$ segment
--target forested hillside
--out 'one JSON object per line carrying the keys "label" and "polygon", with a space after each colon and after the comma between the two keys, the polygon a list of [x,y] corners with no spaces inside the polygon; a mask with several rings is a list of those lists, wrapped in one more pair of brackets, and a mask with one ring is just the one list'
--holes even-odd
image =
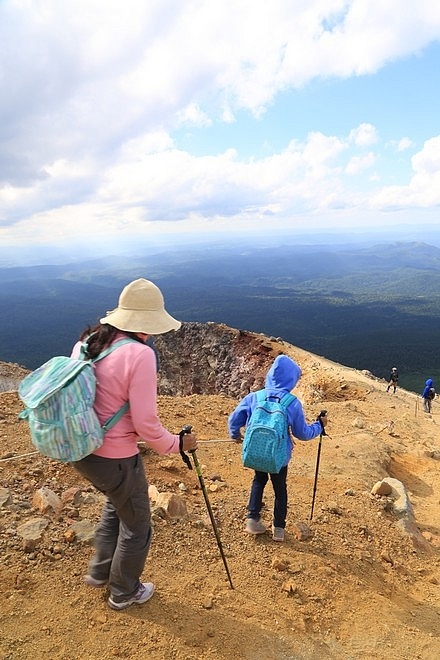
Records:
{"label": "forested hillside", "polygon": [[346,365],[369,370],[380,376],[387,376],[391,366],[399,366],[402,386],[415,391],[420,390],[426,378],[440,376],[440,350],[437,339],[440,326],[440,248],[422,243],[399,242],[371,247],[274,245],[245,247],[224,245],[202,245],[190,250],[177,249],[151,255],[146,251],[131,257],[111,257],[63,265],[0,268],[0,304],[5,311],[0,330],[0,359],[34,368],[54,354],[69,352],[72,343],[86,324],[95,322],[106,310],[115,307],[120,289],[130,280],[141,276],[154,280],[164,292],[168,307],[175,316],[186,321],[214,321],[234,327],[281,337],[301,347]]}

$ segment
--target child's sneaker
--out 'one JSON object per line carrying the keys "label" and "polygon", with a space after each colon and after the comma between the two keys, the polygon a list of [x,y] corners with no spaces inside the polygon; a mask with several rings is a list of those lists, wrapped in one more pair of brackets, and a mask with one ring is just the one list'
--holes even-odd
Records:
{"label": "child's sneaker", "polygon": [[118,602],[113,599],[113,596],[110,596],[108,600],[108,604],[112,609],[116,610],[120,610],[125,609],[134,604],[140,604],[144,603],[149,600],[152,596],[154,592],[154,585],[151,583],[141,583],[135,595],[128,599],[121,602]]}
{"label": "child's sneaker", "polygon": [[272,527],[272,536],[273,540],[279,542],[283,542],[285,538],[285,532],[284,528],[276,527]]}
{"label": "child's sneaker", "polygon": [[245,532],[256,535],[265,533],[267,531],[265,526],[261,521],[261,519],[256,520],[251,518],[247,518],[246,523]]}

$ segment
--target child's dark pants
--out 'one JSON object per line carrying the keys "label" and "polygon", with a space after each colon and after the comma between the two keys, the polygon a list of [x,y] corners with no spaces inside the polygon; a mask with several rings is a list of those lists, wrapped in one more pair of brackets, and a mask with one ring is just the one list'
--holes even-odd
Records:
{"label": "child's dark pants", "polygon": [[258,520],[260,517],[264,489],[270,476],[275,496],[273,516],[273,527],[285,528],[287,512],[287,485],[286,481],[287,475],[287,465],[281,469],[279,473],[268,473],[256,471],[252,483],[250,497],[248,505],[248,518]]}

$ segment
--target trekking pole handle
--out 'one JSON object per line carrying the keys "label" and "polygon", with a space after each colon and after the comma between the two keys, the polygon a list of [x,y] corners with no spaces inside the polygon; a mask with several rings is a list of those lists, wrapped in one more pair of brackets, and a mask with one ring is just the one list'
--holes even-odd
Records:
{"label": "trekking pole handle", "polygon": [[190,470],[192,470],[192,466],[189,458],[183,449],[183,439],[184,435],[189,434],[190,434],[192,430],[192,426],[190,425],[185,425],[179,433],[179,449],[182,459]]}
{"label": "trekking pole handle", "polygon": [[182,436],[186,434],[190,434],[192,431],[192,425],[187,425],[183,426],[181,432],[179,433],[183,435]]}
{"label": "trekking pole handle", "polygon": [[321,425],[322,431],[321,435],[327,435],[325,431],[325,429],[322,423],[321,418],[326,416],[327,414],[327,410],[321,410],[321,411],[317,417],[317,421],[320,421]]}

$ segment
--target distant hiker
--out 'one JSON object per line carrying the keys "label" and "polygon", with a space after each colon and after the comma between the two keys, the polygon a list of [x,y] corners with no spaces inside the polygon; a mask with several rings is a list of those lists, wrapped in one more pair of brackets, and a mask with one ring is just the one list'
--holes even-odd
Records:
{"label": "distant hiker", "polygon": [[398,371],[396,367],[392,367],[386,392],[389,392],[390,388],[393,387],[393,393],[396,393],[396,390],[398,382]]}
{"label": "distant hiker", "polygon": [[435,391],[434,381],[430,378],[426,380],[424,389],[421,395],[423,399],[424,408],[425,412],[430,413],[431,411],[431,407],[432,401],[435,397],[436,392]]}
{"label": "distant hiker", "polygon": [[[273,513],[272,538],[276,541],[284,541],[287,510],[287,467],[291,457],[293,445],[290,433],[297,439],[307,441],[319,436],[323,432],[323,428],[327,423],[327,417],[308,425],[305,420],[302,403],[294,396],[286,411],[287,422],[286,432],[290,446],[290,450],[282,468],[278,473],[269,473],[255,470],[248,505],[248,513],[245,531],[251,534],[262,534],[266,532],[266,528],[260,517],[264,489],[270,476],[275,496]],[[267,400],[280,400],[294,388],[301,376],[301,369],[292,359],[285,355],[280,355],[274,361],[267,374],[263,392]],[[258,392],[251,392],[244,397],[228,418],[228,428],[230,437],[237,442],[242,442],[241,429],[249,424],[252,414],[258,406]]]}
{"label": "distant hiker", "polygon": [[[110,593],[108,604],[112,609],[121,610],[131,605],[145,603],[154,593],[154,584],[140,582],[152,537],[148,488],[143,462],[137,444],[140,438],[159,454],[179,453],[180,449],[189,451],[197,447],[195,434],[174,435],[163,427],[157,413],[157,398],[156,359],[154,351],[145,344],[151,334],[155,335],[178,329],[182,324],[165,311],[162,293],[156,285],[146,279],[138,279],[127,285],[120,294],[118,307],[111,311],[93,328],[86,328],[80,339],[87,342],[87,357],[92,358],[118,339],[129,337],[136,340],[123,345],[96,363],[97,386],[94,409],[102,423],[125,402],[129,402],[129,411],[105,434],[102,446],[92,454],[73,464],[76,469],[107,497],[99,524],[95,534],[95,553],[89,564],[89,571],[84,580],[91,587],[104,587],[107,583]],[[81,341],[74,346],[72,356],[77,357],[80,351]]]}

